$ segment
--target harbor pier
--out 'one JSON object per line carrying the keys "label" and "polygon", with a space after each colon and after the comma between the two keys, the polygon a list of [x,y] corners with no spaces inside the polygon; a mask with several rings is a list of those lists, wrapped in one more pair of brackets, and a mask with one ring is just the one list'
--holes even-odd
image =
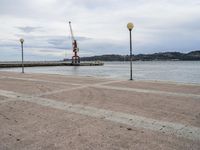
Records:
{"label": "harbor pier", "polygon": [[[74,63],[62,61],[25,61],[24,63],[24,67],[33,67],[48,66],[101,66],[105,64],[102,62],[97,61],[93,62],[86,62],[76,63],[76,64]],[[22,67],[22,63],[20,62],[0,62],[0,68],[7,68]]]}

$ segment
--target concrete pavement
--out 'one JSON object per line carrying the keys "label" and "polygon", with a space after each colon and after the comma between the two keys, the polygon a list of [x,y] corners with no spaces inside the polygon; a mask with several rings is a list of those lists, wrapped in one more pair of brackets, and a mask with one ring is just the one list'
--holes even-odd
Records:
{"label": "concrete pavement", "polygon": [[182,149],[200,149],[200,85],[194,85],[160,82],[136,81],[115,80],[90,77],[82,77],[42,74],[25,74],[10,72],[0,72],[0,149],[97,149]]}

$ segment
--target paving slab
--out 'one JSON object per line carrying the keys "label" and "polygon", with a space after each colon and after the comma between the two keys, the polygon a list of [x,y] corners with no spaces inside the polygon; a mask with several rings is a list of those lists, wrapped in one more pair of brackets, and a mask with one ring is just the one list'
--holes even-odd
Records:
{"label": "paving slab", "polygon": [[139,149],[137,150],[150,149],[158,150],[162,149],[165,150],[178,149],[182,150],[191,149],[200,149],[199,141],[192,141],[187,139],[161,133],[155,132],[149,131],[151,130],[140,129],[112,122],[67,112],[55,109],[40,106],[32,103],[26,102],[9,102],[0,105],[0,149],[5,150],[3,149],[27,150],[60,149],[108,149],[112,150],[119,149]]}
{"label": "paving slab", "polygon": [[187,85],[172,83],[137,81],[114,80],[108,79],[89,77],[83,77],[30,73],[20,74],[22,73],[4,72],[0,71],[0,149],[30,150],[47,149],[110,149],[136,149],[169,150],[174,149],[179,150],[191,149],[196,150],[200,150],[200,96],[199,98],[200,85]]}
{"label": "paving slab", "polygon": [[190,98],[190,99],[182,97],[168,96],[151,94],[145,93],[141,93],[126,91],[122,91],[105,89],[101,89],[93,87],[88,87],[67,92],[63,92],[44,96],[42,97],[57,100],[74,104],[79,104],[116,111],[127,113],[134,114],[141,116],[148,117],[161,120],[163,121],[178,122],[199,127],[200,127],[200,99],[194,98]]}

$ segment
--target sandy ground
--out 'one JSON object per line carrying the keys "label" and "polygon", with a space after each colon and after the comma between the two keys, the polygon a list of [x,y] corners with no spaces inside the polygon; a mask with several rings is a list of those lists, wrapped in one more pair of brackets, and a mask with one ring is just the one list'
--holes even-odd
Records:
{"label": "sandy ground", "polygon": [[141,150],[147,149],[158,150],[200,150],[200,85],[191,85],[161,82],[135,81],[116,80],[88,77],[80,77],[56,75],[44,74],[25,74],[10,72],[0,72],[0,150],[35,150],[42,149],[55,150],[59,149],[102,150],[134,149]]}

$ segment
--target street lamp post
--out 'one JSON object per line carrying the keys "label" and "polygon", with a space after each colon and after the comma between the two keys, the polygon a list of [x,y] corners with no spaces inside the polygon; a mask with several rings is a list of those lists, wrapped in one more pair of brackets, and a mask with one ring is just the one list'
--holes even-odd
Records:
{"label": "street lamp post", "polygon": [[23,47],[24,39],[21,38],[20,40],[22,52],[22,73],[24,73],[24,60]]}
{"label": "street lamp post", "polygon": [[130,80],[133,80],[132,75],[132,36],[131,32],[134,27],[133,23],[128,23],[127,26],[128,29],[130,34]]}

